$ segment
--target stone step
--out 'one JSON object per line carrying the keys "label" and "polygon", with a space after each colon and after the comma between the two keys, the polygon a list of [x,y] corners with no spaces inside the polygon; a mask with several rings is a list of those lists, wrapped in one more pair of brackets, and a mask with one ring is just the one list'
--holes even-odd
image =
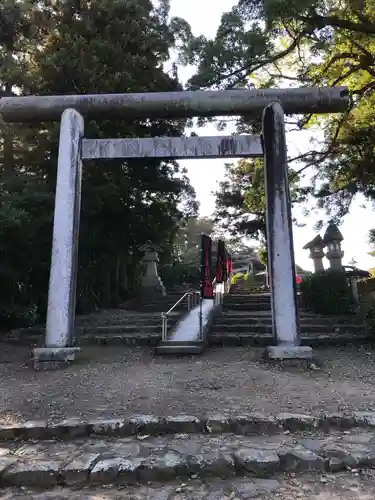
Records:
{"label": "stone step", "polygon": [[58,486],[44,491],[38,488],[28,487],[8,487],[2,489],[2,500],[178,500],[290,500],[294,499],[303,500],[329,499],[334,500],[372,500],[375,496],[375,484],[374,471],[368,468],[363,468],[357,471],[348,467],[348,471],[329,473],[317,471],[310,473],[289,473],[273,478],[252,478],[244,476],[235,476],[227,478],[199,478],[195,473],[186,479],[177,479],[164,483],[157,482],[146,485],[108,485],[104,488],[99,485],[93,486]]}
{"label": "stone step", "polygon": [[[163,305],[170,304],[171,306],[175,304],[187,292],[183,292],[181,293],[177,293],[169,294],[163,297],[159,297],[158,299],[145,301],[134,299],[130,300],[122,305],[123,309],[128,309],[134,306],[138,307],[151,306]],[[188,299],[186,296],[181,303],[187,303]]]}
{"label": "stone step", "polygon": [[245,294],[241,295],[237,294],[228,294],[230,295],[225,295],[224,300],[230,302],[242,302],[240,301],[255,302],[259,301],[262,302],[270,302],[271,299],[269,295],[263,295]]}
{"label": "stone step", "polygon": [[261,296],[245,295],[241,296],[237,295],[230,295],[230,294],[224,296],[224,302],[233,303],[271,303],[271,300],[269,296]]}
{"label": "stone step", "polygon": [[227,296],[225,297],[224,298],[224,303],[229,304],[270,304],[271,302],[270,300],[266,299],[250,299],[246,298],[238,300],[237,297],[233,297]]}
{"label": "stone step", "polygon": [[[128,318],[120,317],[109,317],[105,315],[101,318],[81,320],[76,327],[76,336],[80,337],[92,334],[103,335],[136,334],[146,335],[161,334],[162,328],[162,319],[160,314],[155,314],[149,315],[145,314],[144,316],[136,317],[129,315]],[[45,325],[38,325],[33,327],[13,330],[4,335],[2,340],[7,342],[24,343],[32,343],[41,339],[45,334]],[[175,327],[181,316],[179,313],[172,313],[168,318],[168,331]],[[100,320],[102,322],[108,321],[108,324],[100,324]],[[122,323],[115,323],[119,321]]]}
{"label": "stone step", "polygon": [[[160,324],[162,318],[160,312],[150,317],[145,314],[144,316],[134,317],[132,316],[120,318],[117,320],[111,321],[111,318],[106,321],[104,317],[102,322],[89,321],[85,322],[76,322],[76,328],[80,329],[84,329],[93,326],[97,325],[101,327],[116,325],[117,326],[121,326],[126,324],[139,325],[151,325]],[[174,316],[176,317],[171,317],[171,319],[175,318],[177,320],[178,317]]]}
{"label": "stone step", "polygon": [[[161,341],[161,334],[142,335],[138,334],[98,335],[85,336],[79,339],[78,344],[82,346],[89,345],[107,345],[142,346],[157,347]],[[374,337],[368,333],[334,333],[329,331],[320,333],[301,333],[301,344],[313,347],[323,347],[323,346],[356,344],[372,342]],[[273,335],[265,333],[210,333],[208,336],[208,346],[252,346],[265,347],[274,344]]]}
{"label": "stone step", "polygon": [[[143,339],[148,337],[152,340],[161,339],[162,330],[161,321],[158,325],[149,326],[145,325],[129,325],[95,326],[76,329],[76,337],[81,345],[119,343],[130,344],[134,344],[134,339]],[[5,336],[2,340],[10,343],[25,344],[31,344],[43,342],[45,330],[36,330],[31,333],[13,334]],[[168,326],[167,331],[171,331],[176,326],[176,322],[168,322]],[[139,345],[156,345],[152,342],[135,342]]]}
{"label": "stone step", "polygon": [[206,347],[206,343],[200,341],[184,342],[164,341],[159,344],[155,349],[155,355],[172,355],[176,356],[187,355],[198,355],[203,353]]}
{"label": "stone step", "polygon": [[[99,334],[112,335],[132,333],[138,332],[146,334],[157,333],[161,333],[161,320],[158,324],[150,325],[120,325],[88,327],[76,329],[79,336],[92,333]],[[216,320],[212,328],[212,331],[220,330],[230,332],[234,331],[243,332],[258,332],[270,333],[272,326],[272,320],[266,321],[254,321],[250,322],[234,320],[230,321]],[[330,330],[338,332],[353,331],[361,331],[365,329],[364,324],[356,323],[343,323],[336,325],[330,322],[319,321],[314,323],[310,320],[300,322],[301,331],[312,332],[318,332]],[[177,321],[168,321],[168,330],[172,329],[177,323]]]}
{"label": "stone step", "polygon": [[268,294],[260,294],[250,290],[242,289],[234,292],[233,291],[226,295],[226,297],[230,300],[234,300],[235,298],[239,298],[239,300],[245,299],[248,298],[251,300],[258,300],[267,299],[271,296]]}
{"label": "stone step", "polygon": [[[307,311],[300,311],[298,315],[302,318],[325,319],[336,321],[352,322],[354,320],[363,320],[363,317],[359,314],[335,315],[323,315],[314,313]],[[228,316],[243,317],[258,317],[258,316],[263,318],[272,317],[271,311],[262,311],[258,313],[254,312],[238,311],[233,310],[229,310],[223,312],[220,317]]]}
{"label": "stone step", "polygon": [[[302,346],[308,346],[313,348],[317,348],[331,346],[345,346],[353,344],[358,345],[369,343],[373,344],[373,336],[368,333],[339,333],[327,332],[325,333],[302,333],[300,337],[300,342]],[[241,346],[254,347],[265,347],[275,345],[273,335],[264,333],[211,333],[208,337],[208,346],[235,347]]]}
{"label": "stone step", "polygon": [[[229,311],[215,318],[215,324],[230,324],[234,323],[238,324],[257,325],[255,324],[272,325],[272,314],[264,315],[256,314],[252,313],[248,314],[239,314],[235,312],[229,313]],[[301,325],[306,324],[326,325],[333,326],[358,325],[363,326],[364,324],[363,319],[359,317],[351,316],[339,318],[330,317],[299,315],[299,321]]]}
{"label": "stone step", "polygon": [[[75,320],[75,325],[78,330],[84,329],[90,327],[103,327],[116,325],[120,326],[125,324],[136,325],[141,325],[146,324],[150,325],[157,324],[161,324],[161,313],[159,312],[145,313],[147,312],[138,313],[122,310],[108,311],[83,316],[77,316]],[[45,325],[39,324],[31,327],[15,329],[7,333],[10,334],[31,334],[45,332]],[[169,316],[169,321],[177,321],[183,312],[172,312]]]}
{"label": "stone step", "polygon": [[[97,333],[109,334],[126,333],[130,333],[138,331],[142,331],[146,333],[161,332],[162,325],[161,323],[161,319],[159,319],[158,323],[150,324],[135,324],[119,325],[97,326],[89,326],[81,328],[76,329],[78,334],[84,334],[91,333],[93,330]],[[175,321],[168,321],[168,327],[170,328],[177,323],[176,319]]]}
{"label": "stone step", "polygon": [[140,500],[260,500],[260,495],[265,500],[263,495],[269,494],[273,496],[276,492],[285,490],[288,483],[275,479],[267,479],[249,478],[242,476],[237,476],[222,479],[213,477],[207,482],[206,478],[200,479],[196,474],[192,474],[189,478],[181,479],[176,478],[163,484],[157,482],[146,485],[106,485],[104,490],[102,485],[82,486],[57,486],[44,491],[37,487],[8,487],[1,490],[3,500]]}
{"label": "stone step", "polygon": [[[131,302],[123,306],[123,309],[126,310],[138,312],[143,313],[141,312],[149,313],[166,312],[174,306],[180,297],[175,297],[177,298],[158,302],[149,302],[145,303]],[[175,310],[187,310],[188,299],[186,298],[177,306]]]}
{"label": "stone step", "polygon": [[[161,323],[157,325],[118,325],[99,327],[87,327],[84,329],[78,329],[78,335],[96,334],[111,335],[117,335],[122,333],[129,334],[138,332],[146,334],[161,333],[162,330]],[[238,322],[222,322],[216,321],[212,328],[212,331],[232,332],[271,333],[272,329],[272,322],[266,323],[258,322],[254,323]],[[336,332],[361,331],[365,331],[365,325],[361,324],[355,324],[343,323],[339,325],[335,325],[331,323],[322,323],[300,322],[300,328],[302,332],[326,332],[331,330]],[[175,326],[176,322],[168,322],[168,329],[170,330]]]}
{"label": "stone step", "polygon": [[[250,333],[272,333],[272,325],[258,324],[230,323],[215,323],[212,328],[211,332],[214,334],[219,333]],[[364,325],[346,324],[338,326],[323,324],[315,324],[304,323],[300,324],[300,333],[326,333],[329,331],[340,333],[352,332],[353,333],[365,333],[366,329]]]}
{"label": "stone step", "polygon": [[155,347],[159,345],[162,339],[161,333],[152,333],[146,334],[138,332],[136,333],[132,333],[124,334],[126,333],[112,334],[97,334],[93,333],[89,335],[85,335],[78,339],[77,344],[81,346],[99,345],[104,346],[127,346],[151,347]]}
{"label": "stone step", "polygon": [[[95,334],[85,335],[77,339],[77,343],[80,347],[99,345],[103,346],[148,347],[155,347],[159,345],[162,339],[161,334],[157,333],[144,334],[137,332],[138,333],[118,334]],[[336,333],[327,331],[319,333],[301,333],[301,344],[313,347],[321,347],[334,345],[341,346],[373,342],[373,336],[369,333]],[[274,344],[273,336],[268,333],[231,333],[220,332],[208,334],[208,347],[213,346],[234,346],[265,347]],[[16,340],[7,340],[7,342],[28,345],[32,346],[42,344],[43,336],[33,336],[22,341]]]}
{"label": "stone step", "polygon": [[26,420],[18,422],[2,422],[0,426],[0,443],[8,442],[36,440],[60,440],[69,441],[73,439],[112,437],[136,437],[140,435],[161,436],[178,434],[221,435],[231,434],[252,435],[256,436],[263,435],[271,436],[283,433],[287,434],[302,431],[310,431],[329,432],[335,430],[349,430],[360,429],[375,433],[375,411],[360,411],[335,413],[323,412],[318,414],[287,412],[268,414],[257,411],[244,414],[228,413],[221,413],[203,414],[199,416],[181,414],[165,416],[160,416],[151,414],[117,415],[114,419],[111,415],[99,419],[87,420],[77,417],[66,418],[62,420],[51,419],[45,420]]}
{"label": "stone step", "polygon": [[194,477],[206,478],[210,481],[214,478],[231,478],[235,476],[259,479],[277,477],[282,473],[325,472],[333,473],[350,468],[375,467],[375,434],[373,430],[352,428],[348,430],[331,430],[327,433],[318,429],[268,435],[221,434],[217,435],[180,433],[154,437],[143,433],[136,436],[114,438],[103,436],[96,438],[62,440],[7,441],[1,443],[1,486],[33,487],[47,490],[59,486],[79,487],[113,485],[129,486],[141,484],[174,482],[178,477],[182,480]]}
{"label": "stone step", "polygon": [[[159,345],[162,339],[161,333],[146,333],[139,331],[133,333],[101,334],[97,334],[93,331],[92,333],[83,335],[77,339],[77,345],[82,347],[99,345],[103,346],[142,347],[155,347]],[[307,333],[303,332],[301,335],[301,344],[313,347],[321,347],[334,345],[341,346],[373,342],[373,335],[370,333],[359,332],[349,333],[336,333],[331,331],[317,333]],[[208,347],[213,346],[232,346],[265,347],[274,344],[273,336],[269,333],[242,333],[214,332],[209,334],[207,339]],[[44,336],[40,335],[34,335],[21,338],[3,338],[2,341],[12,343],[31,346],[42,345]]]}
{"label": "stone step", "polygon": [[[157,305],[149,304],[143,305],[130,310],[135,310],[142,313],[142,312],[147,313],[160,313],[169,311],[172,307],[173,307],[174,303],[169,303],[171,304],[155,304]],[[185,304],[180,304],[180,305],[176,307],[175,311],[186,311],[187,309],[187,303]]]}
{"label": "stone step", "polygon": [[270,304],[265,304],[267,303],[261,304],[225,304],[224,302],[223,306],[223,310],[224,312],[229,310],[238,311],[242,311],[246,312],[247,311],[252,312],[263,311],[267,311],[271,312],[271,308]]}

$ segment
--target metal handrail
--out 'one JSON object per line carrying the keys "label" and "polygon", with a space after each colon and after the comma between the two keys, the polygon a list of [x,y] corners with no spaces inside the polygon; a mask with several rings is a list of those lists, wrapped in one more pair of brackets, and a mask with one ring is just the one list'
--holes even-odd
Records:
{"label": "metal handrail", "polygon": [[187,296],[191,294],[191,292],[186,292],[169,310],[165,313],[163,313],[167,316],[183,301]]}
{"label": "metal handrail", "polygon": [[194,292],[190,291],[185,293],[167,312],[161,312],[162,322],[162,341],[166,341],[168,332],[168,317],[181,302],[187,297],[188,299],[188,312],[198,304],[197,295],[200,293],[196,291]]}
{"label": "metal handrail", "polygon": [[[168,317],[183,300],[187,297],[188,299],[188,311],[193,310],[199,303],[199,340],[203,340],[203,332],[202,303],[202,299],[198,291],[193,292],[187,292],[177,300],[175,304],[166,312],[161,312],[162,322],[162,341],[166,341],[168,334]],[[225,293],[225,289],[223,285],[223,291],[217,292],[215,291],[214,297],[214,301],[215,305],[220,305],[223,301],[223,296]],[[214,287],[216,283],[216,276],[212,282],[212,286]]]}

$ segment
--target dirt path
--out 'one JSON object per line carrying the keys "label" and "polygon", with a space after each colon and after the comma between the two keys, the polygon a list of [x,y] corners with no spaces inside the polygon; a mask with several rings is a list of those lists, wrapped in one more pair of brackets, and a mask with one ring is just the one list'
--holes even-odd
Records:
{"label": "dirt path", "polygon": [[332,348],[316,351],[318,361],[322,363],[322,370],[307,372],[297,368],[283,370],[277,367],[266,366],[261,360],[262,349],[244,348],[208,349],[201,357],[172,359],[164,358],[154,358],[150,350],[100,347],[83,349],[84,359],[65,370],[52,372],[34,372],[27,365],[27,350],[17,347],[1,345],[0,358],[0,422],[24,419],[57,418],[69,416],[98,417],[119,416],[130,413],[150,413],[160,415],[183,413],[201,415],[206,412],[220,411],[227,413],[258,411],[273,413],[285,411],[308,412],[332,411],[375,410],[375,355],[371,348]]}

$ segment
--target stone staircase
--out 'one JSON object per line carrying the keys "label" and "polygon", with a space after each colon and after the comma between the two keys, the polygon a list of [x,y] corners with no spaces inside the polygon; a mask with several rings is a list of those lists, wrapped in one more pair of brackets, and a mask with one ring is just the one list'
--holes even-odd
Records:
{"label": "stone staircase", "polygon": [[[186,290],[180,290],[146,303],[135,300],[131,300],[123,305],[121,309],[109,310],[102,310],[98,312],[76,317],[76,336],[78,345],[115,345],[120,344],[125,345],[156,346],[161,341],[162,329],[161,312],[167,312],[184,294]],[[18,343],[32,346],[44,344],[45,325],[37,325],[33,327],[13,330],[4,335],[2,341]],[[187,296],[168,317],[168,330],[172,329],[187,310],[188,302]]]}
{"label": "stone staircase", "polygon": [[[272,329],[271,298],[269,293],[251,293],[255,286],[250,284],[245,281],[241,281],[236,284],[236,288],[224,297],[222,314],[216,317],[209,338],[210,345],[258,345],[265,346],[273,344]],[[367,331],[361,315],[335,316],[323,316],[307,312],[300,308],[299,314],[301,338],[301,344],[314,347],[323,344],[344,344],[368,339]]]}
{"label": "stone staircase", "polygon": [[[180,290],[174,290],[163,297],[156,298],[152,300],[143,301],[141,300],[133,299],[127,302],[121,306],[122,310],[143,313],[159,313],[168,311],[189,289],[182,289]],[[187,305],[187,299],[179,308],[184,310]]]}
{"label": "stone staircase", "polygon": [[271,311],[271,302],[270,295],[265,293],[258,293],[254,294],[246,293],[233,293],[225,296],[224,299],[224,309],[228,310],[237,311],[244,311],[248,312],[257,311]]}
{"label": "stone staircase", "polygon": [[[161,313],[169,310],[186,291],[180,290],[146,304],[134,300],[124,304],[121,309],[104,311],[76,317],[76,336],[78,345],[104,345],[147,346],[156,347],[161,341],[162,332]],[[270,295],[266,293],[249,293],[254,289],[245,282],[240,282],[235,290],[224,297],[222,313],[216,316],[208,336],[208,345],[231,346],[264,346],[273,345]],[[352,315],[337,317],[320,316],[300,310],[301,344],[313,347],[324,345],[343,345],[354,342],[363,342],[369,340],[370,336],[367,332],[361,316]],[[31,328],[14,330],[2,337],[3,341],[20,343],[32,346],[43,344],[45,327],[41,325]],[[187,297],[168,318],[168,331],[174,327],[187,310]]]}

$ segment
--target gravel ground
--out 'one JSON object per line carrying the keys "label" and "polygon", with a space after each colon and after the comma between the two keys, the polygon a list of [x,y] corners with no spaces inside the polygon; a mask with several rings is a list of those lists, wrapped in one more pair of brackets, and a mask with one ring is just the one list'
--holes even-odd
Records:
{"label": "gravel ground", "polygon": [[306,475],[293,477],[279,478],[279,484],[275,481],[254,481],[243,479],[238,479],[223,481],[211,479],[207,484],[197,481],[192,481],[187,484],[175,483],[161,488],[140,487],[84,489],[79,491],[63,488],[58,489],[44,493],[23,488],[22,490],[8,489],[0,491],[0,500],[134,500],[265,500],[373,500],[375,496],[375,484],[374,471],[369,470],[359,473],[340,473],[333,475]]}
{"label": "gravel ground", "polygon": [[50,372],[35,372],[27,365],[28,353],[25,348],[3,345],[0,355],[0,423],[25,419],[54,418],[80,416],[87,418],[118,416],[131,413],[150,413],[158,415],[194,414],[199,416],[206,412],[219,411],[226,413],[248,412],[257,410],[272,413],[287,411],[304,412],[367,410],[375,410],[375,356],[371,348],[327,348],[316,352],[321,369],[317,371],[307,371],[300,368],[284,368],[268,366],[261,362],[262,349],[248,348],[208,349],[202,356],[194,358],[154,358],[150,350],[137,348],[86,347],[83,351],[84,358],[65,370]]}

